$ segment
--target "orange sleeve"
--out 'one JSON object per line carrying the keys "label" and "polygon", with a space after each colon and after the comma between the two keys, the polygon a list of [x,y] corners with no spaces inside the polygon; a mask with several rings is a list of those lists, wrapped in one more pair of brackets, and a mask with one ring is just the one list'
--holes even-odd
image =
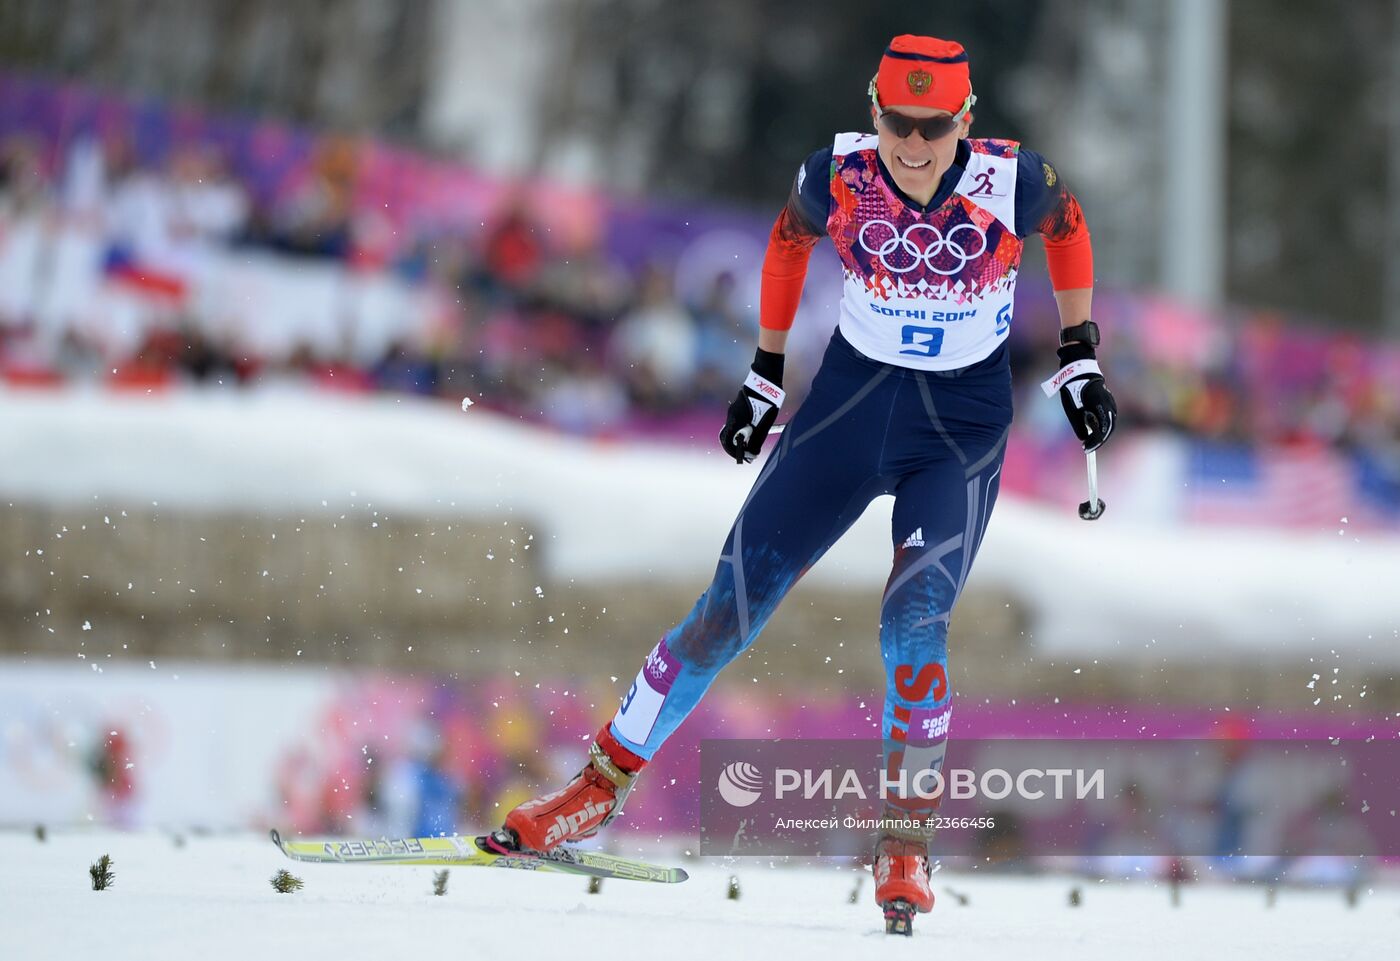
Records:
{"label": "orange sleeve", "polygon": [[785,331],[791,328],[800,301],[812,249],[820,238],[788,206],[784,208],[772,228],[763,264],[760,297],[760,327]]}
{"label": "orange sleeve", "polygon": [[1090,235],[1080,206],[1072,194],[1064,190],[1059,201],[1038,228],[1044,239],[1048,270],[1054,291],[1085,288],[1094,286],[1093,259]]}

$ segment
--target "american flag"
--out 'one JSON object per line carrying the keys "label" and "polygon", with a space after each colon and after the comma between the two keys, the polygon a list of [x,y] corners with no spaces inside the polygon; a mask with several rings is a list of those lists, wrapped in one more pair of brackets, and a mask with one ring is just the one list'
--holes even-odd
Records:
{"label": "american flag", "polygon": [[1351,528],[1389,526],[1361,499],[1354,466],[1348,459],[1328,450],[1195,443],[1192,447],[1185,508],[1188,520],[1198,523],[1319,529],[1345,525]]}

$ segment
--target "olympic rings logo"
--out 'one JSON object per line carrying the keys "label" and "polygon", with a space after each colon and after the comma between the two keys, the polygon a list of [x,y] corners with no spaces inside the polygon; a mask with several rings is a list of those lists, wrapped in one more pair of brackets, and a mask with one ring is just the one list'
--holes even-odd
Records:
{"label": "olympic rings logo", "polygon": [[[857,238],[862,248],[869,253],[877,256],[884,267],[893,273],[900,274],[912,271],[921,264],[938,275],[949,276],[958,274],[970,263],[987,251],[987,240],[985,232],[974,224],[966,223],[956,225],[945,234],[935,225],[920,222],[912,223],[901,235],[895,225],[886,220],[876,219],[863,223]],[[877,247],[871,247],[867,240],[867,231],[877,227],[882,228],[881,239]],[[921,248],[913,239],[917,231],[926,231],[932,235],[931,243]],[[933,262],[941,257],[957,259],[957,265],[946,270]],[[899,250],[909,262],[906,266],[895,266],[890,260],[890,256]],[[963,230],[971,235],[957,239]],[[974,244],[978,247],[975,251],[968,249]]]}

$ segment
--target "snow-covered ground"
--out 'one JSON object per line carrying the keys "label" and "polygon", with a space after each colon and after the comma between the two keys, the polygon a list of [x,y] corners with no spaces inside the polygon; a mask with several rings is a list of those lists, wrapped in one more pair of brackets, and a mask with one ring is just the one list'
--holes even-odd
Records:
{"label": "snow-covered ground", "polygon": [[[846,961],[870,957],[952,957],[980,961],[1260,959],[1311,961],[1392,956],[1400,927],[1400,889],[1367,890],[1352,909],[1336,891],[1282,891],[1271,908],[1262,889],[1205,884],[1186,887],[1175,909],[1165,885],[1088,882],[1063,876],[1027,879],[941,873],[934,876],[938,901],[932,914],[918,918],[913,939],[886,936],[866,876],[857,905],[847,903],[857,875],[850,867],[776,867],[754,860],[688,862],[690,881],[671,886],[611,881],[591,896],[582,878],[485,869],[454,869],[444,898],[431,896],[432,869],[289,863],[265,838],[188,838],[178,847],[168,835],[77,832],[52,833],[44,843],[25,831],[0,834],[0,958],[28,961],[83,958],[199,961],[400,959],[620,957],[690,959],[786,957]],[[107,892],[91,892],[86,867],[104,852],[112,856],[117,883]],[[269,886],[270,875],[284,866],[304,880],[305,889],[281,896]],[[739,878],[740,900],[725,897],[730,874]],[[1082,889],[1082,906],[1069,907],[1069,891]]]}

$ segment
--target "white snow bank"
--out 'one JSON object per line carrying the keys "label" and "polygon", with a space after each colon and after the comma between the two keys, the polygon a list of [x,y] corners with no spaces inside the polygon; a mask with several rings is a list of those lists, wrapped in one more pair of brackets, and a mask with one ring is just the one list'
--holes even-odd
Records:
{"label": "white snow bank", "polygon": [[[482,513],[509,516],[542,528],[549,541],[543,560],[551,576],[587,580],[647,576],[696,582],[707,575],[758,467],[738,467],[720,454],[642,445],[611,445],[560,437],[474,408],[385,396],[347,397],[271,389],[253,392],[194,392],[155,397],[83,393],[0,393],[0,497],[62,503],[126,502],[205,510],[228,509],[270,512],[376,510],[436,515]],[[1112,511],[1093,525],[1077,520],[1074,503],[1055,510],[1003,497],[978,561],[973,583],[1002,586],[1018,595],[1035,615],[1034,640],[1041,651],[1063,656],[1260,657],[1299,659],[1356,654],[1378,664],[1400,664],[1400,538],[1323,536],[1222,529],[1180,531],[1142,525]],[[890,498],[881,498],[809,576],[817,582],[880,589],[890,561]]]}

